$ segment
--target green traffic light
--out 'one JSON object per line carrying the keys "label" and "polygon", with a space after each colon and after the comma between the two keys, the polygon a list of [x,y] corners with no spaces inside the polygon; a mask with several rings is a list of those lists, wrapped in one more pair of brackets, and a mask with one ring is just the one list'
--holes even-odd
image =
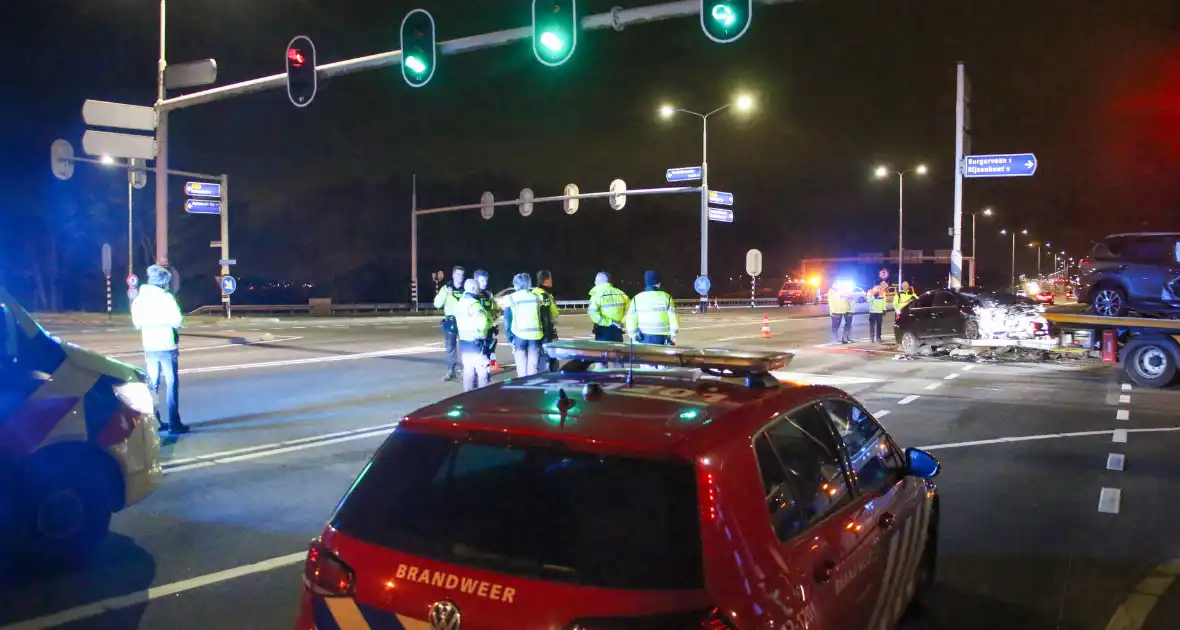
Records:
{"label": "green traffic light", "polygon": [[405,63],[406,67],[415,73],[420,74],[424,73],[426,69],[426,65],[420,58],[415,55],[411,55],[406,58]]}
{"label": "green traffic light", "polygon": [[561,37],[552,32],[546,32],[542,33],[540,40],[541,44],[551,51],[557,53],[562,51],[565,46],[564,42]]}
{"label": "green traffic light", "polygon": [[712,8],[712,18],[726,28],[733,26],[736,22],[737,18],[732,8],[724,4],[718,4]]}

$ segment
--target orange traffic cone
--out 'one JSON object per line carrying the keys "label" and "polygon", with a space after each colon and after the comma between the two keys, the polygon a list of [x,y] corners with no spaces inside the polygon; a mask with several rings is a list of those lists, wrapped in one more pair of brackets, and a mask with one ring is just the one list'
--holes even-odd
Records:
{"label": "orange traffic cone", "polygon": [[496,372],[500,371],[500,367],[498,361],[495,359],[491,359],[489,367],[490,372]]}
{"label": "orange traffic cone", "polygon": [[762,323],[761,334],[761,338],[770,338],[771,336],[770,326],[768,314],[764,314],[764,319]]}

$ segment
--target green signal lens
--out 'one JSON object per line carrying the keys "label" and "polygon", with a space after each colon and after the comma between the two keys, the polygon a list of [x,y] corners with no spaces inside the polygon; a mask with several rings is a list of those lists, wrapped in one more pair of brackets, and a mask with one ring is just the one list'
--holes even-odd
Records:
{"label": "green signal lens", "polygon": [[405,66],[412,71],[418,74],[424,73],[427,69],[425,64],[418,56],[411,55],[406,58],[405,62]]}
{"label": "green signal lens", "polygon": [[732,8],[724,4],[718,4],[713,7],[711,13],[713,19],[725,27],[733,26],[737,22],[737,17]]}
{"label": "green signal lens", "polygon": [[561,37],[552,32],[546,32],[542,33],[540,40],[541,44],[554,53],[562,51],[564,48],[564,42]]}

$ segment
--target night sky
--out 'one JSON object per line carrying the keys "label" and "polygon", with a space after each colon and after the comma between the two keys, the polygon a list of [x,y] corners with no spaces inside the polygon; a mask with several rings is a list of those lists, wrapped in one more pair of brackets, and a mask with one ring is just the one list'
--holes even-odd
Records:
{"label": "night sky", "polygon": [[[553,69],[536,62],[528,40],[494,50],[443,57],[433,81],[423,89],[408,88],[396,67],[329,79],[308,108],[295,109],[280,89],[183,110],[171,116],[171,168],[230,174],[234,273],[256,282],[290,280],[342,302],[408,299],[410,175],[418,174],[420,207],[476,202],[485,189],[506,200],[527,186],[543,197],[574,181],[585,192],[605,190],[614,177],[634,188],[664,185],[664,169],[700,163],[700,122],[694,118],[660,119],[660,103],[706,112],[746,91],[757,97],[752,115],[729,112],[710,119],[710,187],[735,193],[735,223],[711,225],[711,269],[715,287],[741,291],[745,250],[760,248],[770,278],[796,271],[801,257],[893,250],[897,237],[897,180],[877,181],[871,173],[879,162],[900,170],[925,162],[931,175],[906,180],[906,248],[949,249],[953,202],[955,62],[964,61],[972,87],[972,153],[1035,152],[1040,163],[1035,177],[965,182],[964,210],[994,207],[998,216],[980,220],[980,256],[984,281],[1007,281],[1010,241],[997,230],[1015,226],[1076,256],[1111,231],[1180,230],[1180,53],[1180,13],[1170,0],[1058,0],[955,2],[931,0],[804,0],[756,9],[752,28],[740,41],[722,46],[705,38],[696,17],[582,34],[572,61]],[[59,136],[81,146],[81,104],[88,98],[149,105],[154,101],[158,14],[154,0],[24,0],[19,19],[5,19],[0,111],[0,277],[25,300],[53,281],[59,308],[97,308],[103,295],[98,250],[105,240],[115,248],[116,282],[126,268],[126,179],[121,173],[79,164],[74,179],[59,182],[49,173],[48,146]],[[581,298],[600,268],[634,291],[646,268],[660,269],[673,293],[687,298],[699,260],[698,197],[631,198],[619,213],[602,201],[585,201],[576,215],[566,216],[558,204],[539,205],[529,218],[503,207],[487,222],[475,211],[422,218],[420,283],[429,284],[428,272],[455,264],[488,268],[498,289],[517,271],[553,270],[560,297]],[[529,0],[440,1],[172,0],[168,8],[168,58],[174,63],[212,57],[219,63],[218,86],[283,71],[285,44],[298,33],[314,39],[320,64],[397,48],[400,19],[413,7],[433,12],[441,40],[530,24]],[[216,217],[183,215],[183,179],[171,181],[171,258],[185,280],[186,307],[216,301]],[[136,190],[136,271],[150,264],[154,191]],[[583,15],[655,1],[579,1]],[[1022,239],[1017,250],[1018,273],[1035,271],[1035,254]],[[925,266],[929,284],[945,276],[946,267]]]}

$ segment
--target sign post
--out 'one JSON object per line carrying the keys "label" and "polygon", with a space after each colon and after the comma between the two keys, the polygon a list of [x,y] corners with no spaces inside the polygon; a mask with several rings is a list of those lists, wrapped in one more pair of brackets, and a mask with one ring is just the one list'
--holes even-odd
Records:
{"label": "sign post", "polygon": [[755,308],[756,290],[756,279],[762,273],[763,267],[763,256],[759,249],[750,249],[746,255],[746,271],[751,277],[751,299],[750,304],[751,308]]}
{"label": "sign post", "polygon": [[101,261],[102,269],[105,279],[106,310],[109,318],[112,316],[112,307],[111,284],[110,278],[112,270],[112,251],[109,243],[104,243],[101,250]]}

